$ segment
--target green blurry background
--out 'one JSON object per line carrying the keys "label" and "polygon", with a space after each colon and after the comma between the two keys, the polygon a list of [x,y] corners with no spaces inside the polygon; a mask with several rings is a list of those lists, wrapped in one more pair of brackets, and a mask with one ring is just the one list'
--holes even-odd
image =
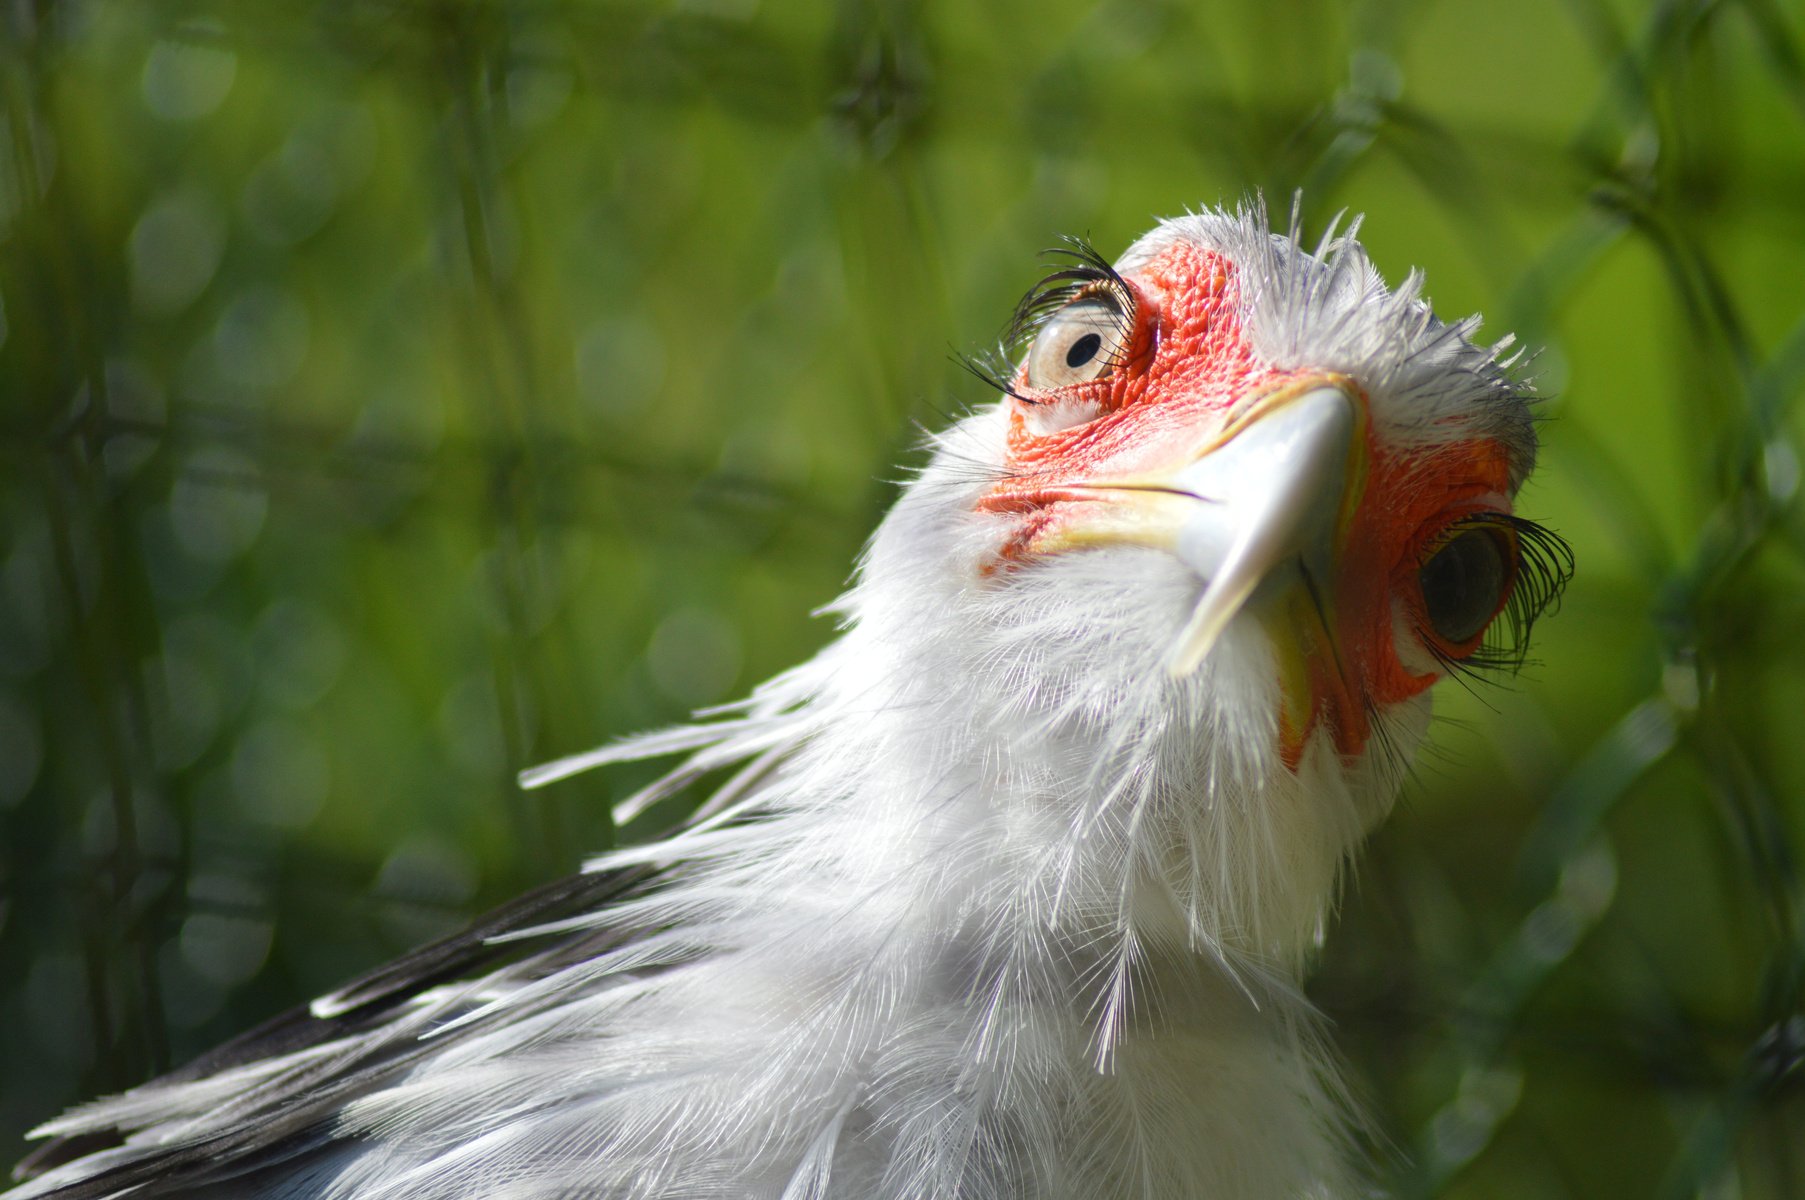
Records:
{"label": "green blurry background", "polygon": [[1112,255],[1159,216],[1264,189],[1281,211],[1300,185],[1312,234],[1340,207],[1367,211],[1364,239],[1390,278],[1423,266],[1438,307],[1538,343],[1547,453],[1521,507],[1574,542],[1580,573],[1519,681],[1442,692],[1434,746],[1353,881],[1316,986],[1384,1129],[1383,1173],[1404,1197],[1805,1196],[1800,848],[1805,832],[1805,544],[1795,408],[1805,371],[1805,13],[1764,0],[1436,0],[919,4],[382,0],[15,0],[0,25],[0,1148],[71,1100],[130,1084],[603,848],[679,817],[669,806],[616,835],[607,809],[646,775],[623,768],[522,795],[515,770],[734,696],[829,636],[808,611],[833,597],[927,427],[989,397],[947,357],[987,346],[1058,233],[1087,234]]}

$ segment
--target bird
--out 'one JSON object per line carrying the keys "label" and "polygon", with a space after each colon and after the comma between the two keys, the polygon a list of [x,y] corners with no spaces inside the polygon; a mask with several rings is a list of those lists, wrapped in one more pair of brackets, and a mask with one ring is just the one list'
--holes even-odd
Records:
{"label": "bird", "polygon": [[1299,210],[1277,230],[1259,196],[1163,220],[1112,262],[1084,239],[1062,241],[992,354],[963,360],[996,393],[937,432],[862,553],[825,648],[730,706],[525,772],[529,787],[630,759],[675,763],[616,816],[723,778],[689,820],[661,839],[619,849],[156,1080],[48,1120],[6,1199],[497,1200],[1174,1198],[1327,1200],[1375,1194],[1374,1137],[1306,984],[1354,854],[1392,807],[1430,723],[1431,685],[1520,667],[1532,623],[1556,604],[1574,566],[1565,542],[1515,509],[1537,451],[1538,396],[1512,338],[1481,345],[1478,316],[1443,322],[1425,299],[1420,272],[1389,287],[1344,218],[1306,246]]}

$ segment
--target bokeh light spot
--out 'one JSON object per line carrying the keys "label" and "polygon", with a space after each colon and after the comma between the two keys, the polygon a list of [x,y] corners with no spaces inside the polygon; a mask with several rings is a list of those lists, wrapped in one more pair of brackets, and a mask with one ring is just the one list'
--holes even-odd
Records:
{"label": "bokeh light spot", "polygon": [[229,94],[237,73],[237,54],[226,48],[165,39],[155,43],[148,54],[141,79],[142,93],[147,106],[156,115],[167,120],[186,121],[206,116],[216,110]]}
{"label": "bokeh light spot", "polygon": [[291,292],[266,285],[254,285],[237,295],[222,314],[214,333],[215,362],[224,379],[254,388],[274,387],[292,381],[306,357],[311,327],[305,306]]}
{"label": "bokeh light spot", "polygon": [[438,731],[446,752],[455,764],[475,776],[494,776],[506,766],[499,705],[492,678],[486,670],[465,675],[445,696],[438,711]]}
{"label": "bokeh light spot", "polygon": [[42,763],[43,743],[41,726],[35,714],[11,690],[0,690],[0,807],[11,807],[28,793],[36,780]]}
{"label": "bokeh light spot", "polygon": [[231,762],[231,779],[239,806],[252,820],[288,831],[303,828],[315,818],[323,805],[330,786],[330,764],[320,742],[297,724],[273,718],[252,728],[239,742]]}
{"label": "bokeh light spot", "polygon": [[150,316],[178,312],[199,297],[214,276],[222,259],[226,236],[224,218],[212,200],[198,189],[184,189],[164,195],[151,205],[137,221],[129,241],[133,306]]}
{"label": "bokeh light spot", "polygon": [[692,606],[675,611],[655,628],[647,650],[647,666],[655,686],[669,699],[692,708],[719,700],[737,679],[742,659],[740,639],[734,627],[711,609]]}
{"label": "bokeh light spot", "polygon": [[654,325],[642,317],[630,315],[595,322],[583,333],[576,346],[576,366],[579,391],[589,408],[597,415],[613,421],[625,421],[645,411],[663,383],[666,369],[665,350]]}
{"label": "bokeh light spot", "polygon": [[322,608],[305,600],[286,598],[271,604],[259,618],[251,636],[259,693],[265,700],[281,708],[297,711],[311,707],[324,697],[340,677],[346,656],[344,638],[338,626]]}
{"label": "bokeh light spot", "polygon": [[274,930],[268,921],[240,916],[201,912],[190,915],[183,924],[179,938],[180,953],[184,961],[204,978],[223,987],[237,986],[253,977],[268,958]]}
{"label": "bokeh light spot", "polygon": [[255,464],[238,452],[224,447],[208,447],[190,456],[170,492],[169,521],[179,545],[190,555],[205,562],[226,562],[249,550],[260,534],[267,514],[268,499]]}

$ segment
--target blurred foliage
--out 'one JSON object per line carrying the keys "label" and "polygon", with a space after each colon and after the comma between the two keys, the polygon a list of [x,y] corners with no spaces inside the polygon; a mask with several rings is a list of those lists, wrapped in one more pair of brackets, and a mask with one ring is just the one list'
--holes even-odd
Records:
{"label": "blurred foliage", "polygon": [[1363,238],[1392,279],[1421,265],[1444,315],[1478,310],[1539,346],[1547,452],[1522,508],[1570,537],[1581,567],[1562,614],[1539,628],[1538,664],[1506,688],[1444,686],[1434,746],[1352,884],[1317,985],[1388,1137],[1381,1168],[1403,1197],[1787,1197],[1805,1195],[1800,849],[1805,819],[1805,545],[1795,409],[1805,372],[1805,19],[1776,0],[1424,0],[927,4],[409,0],[16,0],[0,17],[0,1145],[77,1097],[129,1084],[612,843],[608,803],[645,777],[629,768],[523,795],[516,769],[731,697],[827,638],[807,611],[833,597],[925,426],[986,396],[946,360],[988,342],[1057,233],[1085,233],[1113,254],[1161,213],[1302,187],[1312,231],[1343,206],[1369,213]]}

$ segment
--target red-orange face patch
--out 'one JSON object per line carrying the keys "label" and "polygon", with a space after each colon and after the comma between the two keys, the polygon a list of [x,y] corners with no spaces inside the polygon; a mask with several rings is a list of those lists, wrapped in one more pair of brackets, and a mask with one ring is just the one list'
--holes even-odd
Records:
{"label": "red-orange face patch", "polygon": [[[1242,330],[1239,284],[1235,267],[1217,253],[1186,243],[1171,247],[1126,280],[1134,295],[1133,325],[1118,367],[1100,378],[1047,393],[1035,393],[1022,369],[1012,385],[1030,401],[1013,403],[1007,439],[1008,464],[1018,475],[999,490],[1018,497],[1044,478],[1047,486],[1101,472],[1128,473],[1169,455],[1175,439],[1193,440],[1208,425],[1211,410],[1226,410],[1236,398],[1286,375],[1257,362]],[[1093,419],[1044,434],[1035,431],[1028,417],[1033,402],[1091,405],[1098,413]]]}
{"label": "red-orange face patch", "polygon": [[[1276,368],[1257,359],[1244,330],[1238,269],[1222,255],[1190,243],[1178,243],[1123,279],[1133,303],[1122,350],[1112,368],[1097,378],[1040,393],[1030,385],[1025,365],[1015,376],[1007,432],[1007,478],[978,501],[979,511],[1016,514],[1019,524],[1002,558],[1017,558],[1061,512],[1109,502],[1069,486],[1079,480],[1124,477],[1172,466],[1176,457],[1205,450],[1238,402],[1318,372]],[[1364,422],[1365,480],[1343,522],[1335,577],[1316,601],[1286,615],[1296,618],[1296,653],[1282,670],[1288,700],[1281,715],[1282,752],[1294,767],[1314,730],[1326,726],[1342,756],[1358,755],[1371,736],[1370,713],[1418,694],[1433,683],[1440,672],[1411,670],[1399,658],[1395,628],[1400,597],[1407,617],[1421,627],[1417,574],[1436,537],[1464,516],[1508,508],[1509,464],[1505,448],[1488,440],[1424,449],[1380,445],[1370,420]],[[1045,427],[1032,418],[1036,404],[1084,406],[1084,419]],[[1330,626],[1311,614],[1320,602]]]}

